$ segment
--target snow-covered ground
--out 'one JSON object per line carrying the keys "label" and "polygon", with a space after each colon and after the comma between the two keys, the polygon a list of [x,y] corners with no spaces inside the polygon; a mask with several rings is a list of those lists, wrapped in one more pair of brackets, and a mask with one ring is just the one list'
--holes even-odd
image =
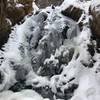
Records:
{"label": "snow-covered ground", "polygon": [[24,91],[14,93],[11,91],[6,91],[1,93],[0,96],[0,100],[44,100],[39,94],[32,90],[22,90]]}

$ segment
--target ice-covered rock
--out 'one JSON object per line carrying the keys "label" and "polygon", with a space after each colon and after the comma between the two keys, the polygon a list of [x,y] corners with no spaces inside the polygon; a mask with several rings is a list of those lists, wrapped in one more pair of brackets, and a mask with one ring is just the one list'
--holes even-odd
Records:
{"label": "ice-covered rock", "polygon": [[[89,19],[90,17],[88,12],[90,1],[73,0],[70,2],[69,0],[65,0],[61,6],[57,7],[51,6],[44,9],[39,10],[35,4],[35,8],[36,12],[31,16],[27,18],[23,24],[15,26],[10,36],[8,43],[4,45],[4,46],[0,52],[0,90],[3,91],[10,90],[16,92],[14,93],[8,91],[6,96],[5,92],[1,92],[0,96],[1,96],[0,100],[5,100],[6,97],[10,100],[14,99],[37,100],[48,100],[48,98],[51,100],[99,100],[100,91],[99,86],[100,88],[100,59],[99,48],[97,48],[96,41],[91,38],[91,32],[89,24]],[[66,7],[70,8],[70,5],[77,7],[73,10],[77,10],[76,8],[82,9],[82,13],[80,13],[79,20],[76,21],[68,17],[63,15],[62,12]],[[82,22],[84,24],[80,32],[78,23]],[[8,94],[11,94],[11,96],[8,97]],[[73,16],[77,16],[74,13]],[[4,98],[4,93],[5,93],[5,97]],[[73,12],[69,13],[72,14]]]}

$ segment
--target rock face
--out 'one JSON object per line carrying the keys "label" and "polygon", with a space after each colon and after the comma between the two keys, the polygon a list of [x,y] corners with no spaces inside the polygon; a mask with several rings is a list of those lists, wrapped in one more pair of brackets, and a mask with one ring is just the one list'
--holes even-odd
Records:
{"label": "rock face", "polygon": [[5,43],[6,43],[9,36],[10,31],[11,29],[10,28],[10,24],[7,22],[6,17],[6,13],[7,1],[5,0],[6,1],[0,0],[0,47]]}
{"label": "rock face", "polygon": [[91,20],[89,21],[91,30],[93,37],[97,42],[97,49],[99,47],[100,49],[100,1],[98,2],[97,0],[93,0],[89,9],[89,14],[93,17],[89,19]]}
{"label": "rock face", "polygon": [[18,3],[24,5],[25,15],[29,14],[32,10],[32,4],[33,0],[18,0]]}
{"label": "rock face", "polygon": [[18,0],[18,2],[10,1],[8,2],[7,9],[7,16],[11,21],[13,25],[16,23],[20,22],[25,16],[26,15],[30,13],[31,13],[32,9],[32,0]]}
{"label": "rock face", "polygon": [[[100,38],[100,9],[99,11],[100,7],[100,4],[98,3],[99,4],[92,6],[91,4],[89,14],[92,15],[92,19],[90,19],[90,22],[91,30],[94,36]],[[94,1],[93,0],[93,2],[94,2]],[[97,9],[98,9],[98,10],[97,11]]]}
{"label": "rock face", "polygon": [[7,16],[10,20],[12,24],[13,25],[14,25],[19,22],[24,18],[25,14],[24,8],[22,7],[16,8],[18,7],[12,6],[8,7],[7,8]]}
{"label": "rock face", "polygon": [[44,8],[51,5],[57,6],[61,4],[64,0],[35,0],[35,1],[39,8]]}

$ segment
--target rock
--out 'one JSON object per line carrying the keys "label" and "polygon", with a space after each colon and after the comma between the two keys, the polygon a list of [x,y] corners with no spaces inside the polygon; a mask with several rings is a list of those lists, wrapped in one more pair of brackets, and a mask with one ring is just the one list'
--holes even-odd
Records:
{"label": "rock", "polygon": [[1,70],[0,73],[0,83],[1,85],[4,79],[4,74]]}
{"label": "rock", "polygon": [[32,11],[33,7],[32,9],[32,4],[33,0],[18,0],[18,3],[24,5],[25,14],[27,15],[28,14]]}
{"label": "rock", "polygon": [[[9,35],[11,31],[11,26],[10,28],[9,22],[8,24],[5,18],[4,17],[2,21],[0,21],[1,22],[3,23],[1,24],[0,25],[0,47],[1,49],[2,45],[4,45],[7,41],[9,37]],[[1,20],[1,16],[0,18]]]}
{"label": "rock", "polygon": [[[55,58],[59,60],[60,65],[63,64],[68,64],[71,60],[73,56],[74,52],[74,47],[70,47],[70,48],[63,46],[61,46],[58,50],[57,52],[56,50],[55,56],[56,54]],[[61,55],[57,55],[58,51],[60,54]]]}
{"label": "rock", "polygon": [[78,85],[76,84],[71,84],[71,86],[64,90],[64,97],[66,100],[72,97],[73,92],[78,88]]}
{"label": "rock", "polygon": [[11,20],[12,24],[13,25],[19,22],[24,18],[25,14],[24,8],[22,7],[17,8],[17,7],[10,5],[12,6],[8,6],[7,9],[7,17]]}
{"label": "rock", "polygon": [[82,14],[83,10],[79,8],[73,7],[75,6],[70,5],[70,6],[61,12],[62,14],[74,20],[74,21],[78,21]]}
{"label": "rock", "polygon": [[24,82],[26,80],[26,76],[28,73],[28,71],[22,66],[16,66],[18,67],[16,71],[16,73],[17,73],[15,77],[16,79],[16,80]]}
{"label": "rock", "polygon": [[6,1],[1,0],[0,3],[0,48],[3,47],[1,46],[5,44],[3,43],[6,43],[9,36],[10,30],[10,24],[7,22],[6,17],[5,13],[6,15],[5,11],[6,13],[6,9],[7,1],[5,0]]}
{"label": "rock", "polygon": [[38,93],[42,95],[43,98],[50,98],[48,99],[53,100],[54,93],[52,92],[49,86],[43,86],[45,87],[33,88],[33,90],[34,90]]}
{"label": "rock", "polygon": [[44,76],[45,76],[45,75],[50,77],[56,74],[60,74],[59,73],[60,68],[58,59],[55,59],[53,55],[52,54],[50,58],[45,60],[44,63],[44,67],[42,71],[41,71]]}
{"label": "rock", "polygon": [[61,73],[61,69],[62,71],[61,65],[66,64],[67,65],[71,60],[73,56],[74,52],[74,47],[68,47],[70,48],[63,46],[60,47],[60,48],[56,50],[55,55],[51,55],[51,57],[46,59],[45,59],[44,63],[43,67],[44,66],[41,71],[40,74],[43,76],[47,76],[52,77],[53,75],[57,75]]}
{"label": "rock", "polygon": [[35,1],[39,8],[44,8],[48,6],[52,5],[56,6],[61,4],[64,0],[35,0]]}
{"label": "rock", "polygon": [[[11,25],[10,24],[12,23],[12,25],[16,25],[15,24],[20,22],[25,16],[26,15],[30,13],[31,13],[32,9],[32,4],[33,0],[18,0],[17,4],[16,2],[13,1],[15,0],[8,0],[10,1],[5,0],[1,0],[0,3],[0,47],[1,49],[2,45],[4,45],[7,41],[9,37],[9,35],[11,32]],[[6,19],[8,18],[11,22],[11,23],[8,23]],[[18,4],[22,5],[23,6],[18,6]]]}
{"label": "rock", "polygon": [[24,87],[24,83],[18,82],[16,83],[8,89],[14,92],[17,92],[22,90],[23,88],[24,90],[25,85]]}
{"label": "rock", "polygon": [[[90,19],[90,26],[93,36],[97,38],[100,38],[100,9],[99,11],[100,7],[100,3],[97,1],[97,3],[93,3],[96,2],[95,0],[93,0],[91,5],[89,9],[89,14],[92,15],[92,19]],[[97,9],[98,9],[98,10],[97,11]]]}
{"label": "rock", "polygon": [[[80,8],[75,7],[72,5],[69,6],[69,7],[64,10],[61,11],[61,12],[63,15],[68,17],[72,19],[77,22],[80,18],[82,14],[83,10]],[[83,27],[83,23],[81,22],[80,21],[79,26],[79,27],[81,31]]]}
{"label": "rock", "polygon": [[12,24],[13,25],[21,21],[25,16],[26,15],[32,12],[32,2],[34,1],[30,0],[18,0],[17,3],[13,1],[10,0],[8,3],[7,8],[7,17],[11,20]]}
{"label": "rock", "polygon": [[88,44],[87,47],[88,45],[88,50],[91,56],[94,56],[95,53],[94,46],[93,44]]}

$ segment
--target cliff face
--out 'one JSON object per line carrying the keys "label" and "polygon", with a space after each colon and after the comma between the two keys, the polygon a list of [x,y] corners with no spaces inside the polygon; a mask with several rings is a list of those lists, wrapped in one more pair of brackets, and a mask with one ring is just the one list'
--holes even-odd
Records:
{"label": "cliff face", "polygon": [[[0,51],[0,92],[0,100],[6,100],[6,98],[9,100],[15,99],[18,100],[73,100],[99,100],[100,98],[100,55],[100,51],[98,46],[98,42],[96,36],[94,39],[94,34],[91,28],[90,20],[91,18],[90,14],[93,15],[89,11],[90,6],[94,7],[93,3],[91,1],[79,0],[65,0],[61,5],[56,7],[52,6],[47,7],[43,9],[39,9],[34,3],[34,10],[32,15],[27,17],[26,18],[25,22],[19,25],[15,25],[9,37],[8,41]],[[21,0],[22,4],[26,4]],[[94,10],[98,10],[98,8]],[[94,20],[94,15],[93,18]]]}

